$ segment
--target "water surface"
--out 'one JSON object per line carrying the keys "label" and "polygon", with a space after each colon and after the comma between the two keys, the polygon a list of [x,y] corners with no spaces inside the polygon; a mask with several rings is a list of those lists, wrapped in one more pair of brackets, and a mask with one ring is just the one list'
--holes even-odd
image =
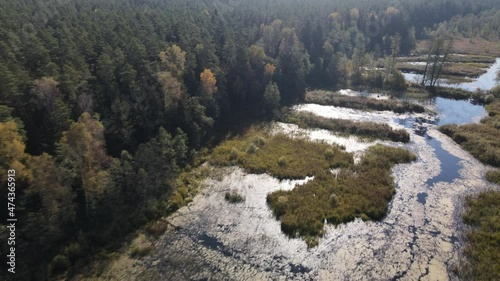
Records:
{"label": "water surface", "polygon": [[[500,71],[500,58],[497,58],[494,64],[489,67],[485,73],[476,78],[472,82],[460,83],[455,84],[446,82],[441,79],[438,81],[439,85],[448,87],[464,89],[470,91],[474,91],[478,89],[485,90],[489,90],[496,86],[500,84],[500,81],[496,80],[497,72]],[[403,73],[407,81],[416,82],[420,82],[423,76],[422,74],[408,73]]]}
{"label": "water surface", "polygon": [[479,105],[473,104],[469,101],[459,100],[455,100],[437,97],[435,100],[435,104],[436,108],[439,114],[439,118],[436,125],[440,126],[448,124],[463,124],[477,122],[483,117],[486,116],[486,111],[483,106]]}

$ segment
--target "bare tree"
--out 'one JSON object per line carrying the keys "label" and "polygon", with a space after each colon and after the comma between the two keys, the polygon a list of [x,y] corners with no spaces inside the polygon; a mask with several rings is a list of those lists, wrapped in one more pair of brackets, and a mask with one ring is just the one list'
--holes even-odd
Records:
{"label": "bare tree", "polygon": [[443,66],[448,62],[449,55],[452,51],[453,47],[453,41],[450,39],[446,40],[442,37],[435,37],[429,44],[429,50],[421,84],[424,85],[428,85],[434,87],[439,79],[442,72]]}

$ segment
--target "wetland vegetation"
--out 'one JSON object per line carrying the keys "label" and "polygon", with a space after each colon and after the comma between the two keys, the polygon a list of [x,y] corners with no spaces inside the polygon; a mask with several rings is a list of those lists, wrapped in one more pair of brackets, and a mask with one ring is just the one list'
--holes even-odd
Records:
{"label": "wetland vegetation", "polygon": [[[209,162],[214,165],[237,165],[252,173],[267,173],[280,179],[302,179],[308,176],[314,176],[314,179],[289,191],[277,191],[268,195],[267,201],[274,214],[281,222],[281,230],[291,237],[303,237],[310,248],[318,244],[318,239],[324,232],[324,221],[334,224],[348,222],[357,218],[379,220],[386,214],[388,203],[392,198],[395,190],[390,168],[395,164],[413,162],[417,157],[404,149],[378,145],[371,147],[367,150],[358,164],[354,164],[353,155],[344,151],[341,147],[299,138],[291,138],[283,134],[273,135],[253,129],[241,136],[225,141],[215,148]],[[240,197],[229,192],[224,196],[229,203],[239,202]],[[377,137],[374,131],[371,137]]]}
{"label": "wetland vegetation", "polygon": [[406,143],[410,141],[410,135],[405,129],[392,129],[389,125],[385,124],[363,121],[365,122],[359,122],[343,119],[327,118],[319,116],[309,112],[289,112],[283,119],[284,122],[295,124],[302,128],[316,128],[325,129],[341,135],[354,135],[371,140],[376,139],[387,140]]}
{"label": "wetland vegetation", "polygon": [[[130,256],[140,259],[154,251],[151,239],[162,234],[166,225],[154,222],[191,203],[211,171],[210,165],[237,165],[251,173],[267,173],[281,179],[315,176],[315,180],[299,188],[301,192],[320,192],[320,185],[330,193],[321,198],[326,210],[310,213],[300,211],[299,196],[292,192],[281,216],[285,231],[308,239],[310,246],[321,232],[322,218],[338,223],[357,217],[380,220],[394,191],[388,174],[393,163],[413,158],[394,148],[372,148],[358,165],[342,147],[253,130],[234,138],[225,137],[243,131],[251,125],[276,120],[283,107],[309,102],[354,108],[368,111],[425,112],[422,106],[404,101],[341,96],[334,93],[314,91],[306,95],[307,89],[372,89],[399,97],[412,90],[395,64],[397,56],[410,56],[413,52],[426,55],[427,47],[420,42],[457,37],[472,37],[454,42],[456,53],[468,48],[482,51],[482,56],[468,56],[446,71],[461,75],[477,73],[488,61],[487,55],[498,55],[498,0],[395,1],[301,0],[254,1],[116,0],[2,0],[0,6],[0,186],[7,186],[7,170],[16,169],[16,215],[21,223],[16,226],[18,260],[15,277],[4,271],[0,272],[0,279],[41,280],[76,279],[88,263],[109,257],[135,232],[152,232],[131,244]],[[407,142],[407,133],[380,125],[300,116],[295,122],[304,127],[320,127],[345,134]],[[450,127],[449,131],[477,154],[496,163],[498,156],[492,136],[475,136],[493,132],[498,126],[494,115],[477,129]],[[366,176],[370,184],[341,188],[338,181]],[[0,214],[0,241],[8,238],[6,211]],[[0,188],[0,199],[5,206],[9,197],[6,188]],[[7,243],[0,243],[0,253],[10,250]],[[231,191],[227,197],[229,201],[241,201]],[[308,227],[294,221],[304,215]],[[486,145],[487,153],[475,148],[473,144]],[[494,181],[498,178],[495,171],[487,175]],[[369,196],[376,198],[377,207],[368,201]],[[471,94],[457,93],[449,95],[466,97]],[[313,204],[315,199],[308,198],[303,204]],[[334,178],[331,169],[340,169]],[[393,160],[392,153],[403,156]],[[459,62],[453,54],[449,60]],[[373,159],[382,161],[382,168]]]}
{"label": "wetland vegetation", "polygon": [[268,195],[267,201],[274,214],[281,222],[281,230],[291,237],[303,237],[310,248],[318,244],[318,239],[324,232],[324,221],[335,225],[351,221],[358,217],[364,220],[380,220],[385,216],[389,202],[395,192],[394,182],[391,173],[391,167],[396,164],[410,162],[416,160],[416,156],[404,149],[377,145],[369,148],[365,153],[360,163],[354,164],[334,172],[327,170],[320,171],[311,182],[295,187],[292,191],[276,191]]}
{"label": "wetland vegetation", "polygon": [[279,179],[302,179],[308,176],[313,176],[324,170],[350,166],[353,162],[352,155],[346,152],[339,146],[333,146],[329,144],[315,142],[302,138],[291,138],[283,134],[273,135],[252,129],[241,136],[223,142],[215,148],[209,162],[213,165],[239,165],[250,173],[267,173]]}
{"label": "wetland vegetation", "polygon": [[[466,200],[466,210],[463,216],[464,220],[471,228],[467,233],[467,245],[465,249],[467,260],[459,270],[462,277],[466,279],[483,280],[496,280],[500,278],[500,256],[498,250],[500,246],[500,192],[492,190],[475,196],[469,196]],[[493,89],[488,93],[493,97],[491,102],[486,107],[488,114],[479,124],[453,125],[446,125],[439,128],[441,132],[446,134],[480,161],[497,169],[486,171],[486,180],[500,185],[500,141],[500,89],[500,85]]]}
{"label": "wetland vegetation", "polygon": [[305,102],[326,105],[351,108],[355,109],[371,111],[386,111],[384,110],[392,111],[396,113],[413,112],[422,113],[420,112],[425,112],[425,108],[420,105],[402,101],[395,99],[376,99],[367,97],[355,96],[347,96],[331,91],[321,91],[317,90],[308,92],[305,97]]}

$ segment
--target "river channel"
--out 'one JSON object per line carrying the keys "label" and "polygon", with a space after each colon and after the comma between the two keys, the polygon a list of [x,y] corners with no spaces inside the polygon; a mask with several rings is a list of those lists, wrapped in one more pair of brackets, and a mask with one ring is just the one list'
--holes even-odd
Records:
{"label": "river channel", "polygon": [[[446,81],[439,81],[439,85],[448,87],[466,89],[464,90],[474,91],[478,89],[485,90],[489,90],[496,86],[496,85],[500,84],[500,81],[496,80],[498,71],[500,71],[500,58],[496,58],[495,63],[490,66],[485,73],[476,78],[470,82],[453,84],[451,83],[446,83]],[[403,73],[406,80],[413,82],[418,82],[422,80],[423,75],[414,73]]]}

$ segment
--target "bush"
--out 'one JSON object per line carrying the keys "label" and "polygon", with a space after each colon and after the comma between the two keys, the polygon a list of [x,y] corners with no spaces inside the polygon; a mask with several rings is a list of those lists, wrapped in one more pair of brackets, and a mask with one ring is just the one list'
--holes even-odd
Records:
{"label": "bush", "polygon": [[255,154],[259,148],[254,144],[253,143],[249,145],[247,149],[247,153],[251,154]]}
{"label": "bush", "polygon": [[152,243],[148,241],[144,234],[140,234],[135,238],[130,247],[130,256],[133,258],[139,258],[149,254],[153,249],[153,247]]}
{"label": "bush", "polygon": [[59,254],[54,257],[50,265],[50,267],[53,273],[63,272],[64,271],[68,269],[71,265],[70,261],[67,256],[63,255],[64,254]]}
{"label": "bush", "polygon": [[232,203],[240,203],[245,201],[245,198],[241,195],[235,191],[230,191],[232,192],[226,192],[224,197],[227,202]]}
{"label": "bush", "polygon": [[333,208],[337,207],[338,203],[339,200],[337,195],[334,193],[332,193],[329,198],[330,206]]}
{"label": "bush", "polygon": [[328,159],[330,159],[334,157],[335,153],[333,150],[334,149],[329,148],[325,150],[325,157]]}
{"label": "bush", "polygon": [[287,158],[285,156],[281,156],[278,160],[278,165],[281,167],[283,167],[287,166],[288,162]]}
{"label": "bush", "polygon": [[453,99],[458,100],[468,100],[471,96],[472,92],[465,90],[456,88],[440,87],[428,87],[427,89],[433,96],[437,96],[445,98]]}
{"label": "bush", "polygon": [[239,156],[240,152],[237,148],[233,147],[230,152],[230,160],[237,160]]}
{"label": "bush", "polygon": [[486,172],[486,179],[489,181],[500,185],[500,170],[491,170]]}
{"label": "bush", "polygon": [[153,249],[153,247],[151,243],[148,243],[146,244],[134,246],[131,250],[130,256],[134,258],[139,258],[148,255]]}
{"label": "bush", "polygon": [[151,224],[147,229],[148,234],[149,234],[155,237],[159,237],[161,235],[165,232],[168,226],[167,223],[161,220],[160,220]]}
{"label": "bush", "polygon": [[80,246],[79,242],[74,242],[67,246],[66,246],[64,250],[63,251],[64,255],[71,261],[75,261],[79,258],[82,253],[82,250]]}
{"label": "bush", "polygon": [[261,148],[265,146],[266,142],[265,138],[258,136],[253,139],[253,145],[254,143],[257,147]]}

